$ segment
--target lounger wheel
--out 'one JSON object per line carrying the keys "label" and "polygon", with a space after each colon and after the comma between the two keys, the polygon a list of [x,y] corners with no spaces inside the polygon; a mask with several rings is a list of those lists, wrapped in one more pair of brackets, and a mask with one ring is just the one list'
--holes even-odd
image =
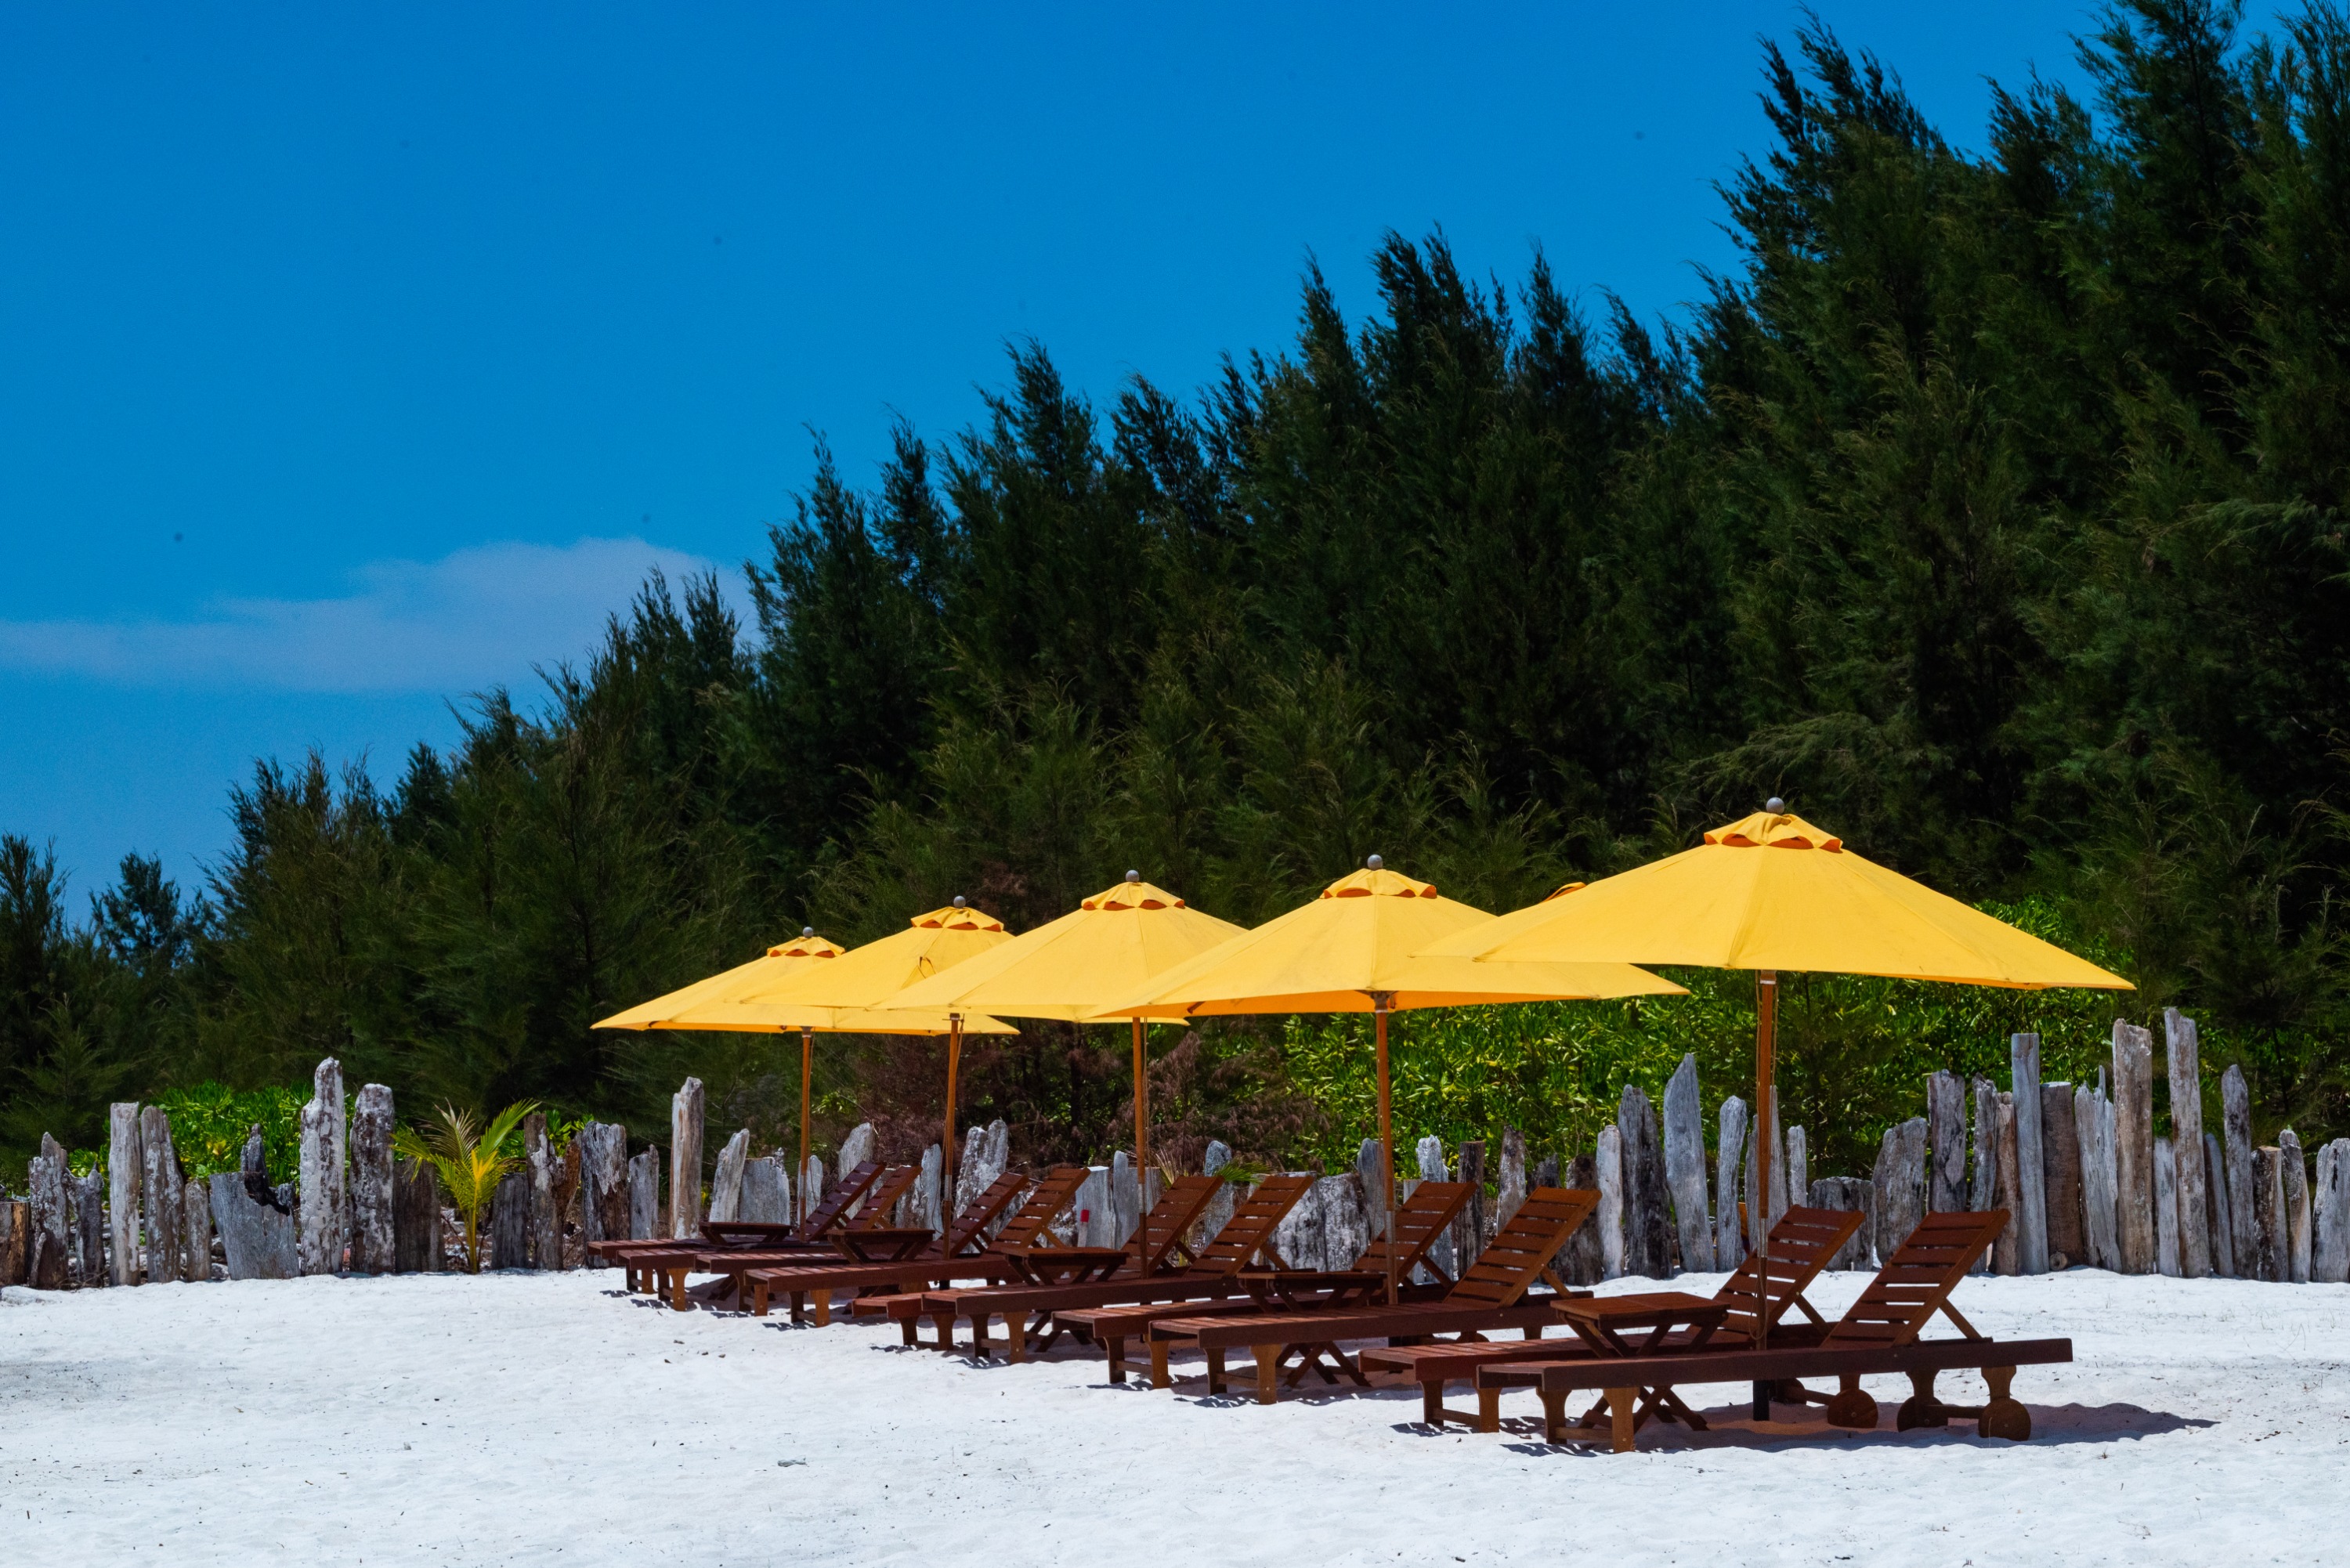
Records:
{"label": "lounger wheel", "polygon": [[2014,1367],[1990,1367],[1982,1371],[1991,1395],[1978,1419],[1978,1433],[1982,1437],[2021,1441],[2031,1438],[2032,1426],[2028,1410],[2009,1394],[2015,1371]]}
{"label": "lounger wheel", "polygon": [[1877,1402],[1860,1388],[1857,1376],[1842,1377],[1840,1391],[1828,1400],[1825,1409],[1825,1419],[1832,1425],[1847,1429],[1868,1430],[1877,1427],[1879,1414]]}
{"label": "lounger wheel", "polygon": [[1937,1397],[1934,1389],[1936,1373],[1929,1371],[1909,1373],[1914,1394],[1899,1407],[1897,1416],[1897,1430],[1905,1431],[1924,1428],[1947,1427],[1949,1419],[1948,1412]]}

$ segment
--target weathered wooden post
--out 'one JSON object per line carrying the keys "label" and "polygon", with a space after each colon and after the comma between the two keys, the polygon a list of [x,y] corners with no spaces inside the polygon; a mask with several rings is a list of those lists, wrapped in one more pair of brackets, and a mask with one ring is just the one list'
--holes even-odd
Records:
{"label": "weathered wooden post", "polygon": [[2335,1283],[2350,1282],[2350,1138],[2336,1138],[2320,1147],[2317,1158],[2315,1189],[2313,1194],[2313,1250],[2311,1277],[2314,1282]]}
{"label": "weathered wooden post", "polygon": [[2083,1258],[2092,1268],[2116,1271],[2119,1261],[2116,1204],[2116,1179],[2111,1104],[2100,1090],[2084,1087],[2074,1096],[2074,1124],[2079,1144]]}
{"label": "weathered wooden post", "polygon": [[[1523,1204],[1527,1189],[1524,1137],[1517,1129],[1505,1126],[1502,1141],[1495,1218],[1496,1231],[1506,1227]],[[1376,1179],[1364,1187],[1367,1201],[1376,1195]]]}
{"label": "weathered wooden post", "polygon": [[2180,1241],[2178,1217],[2177,1163],[2172,1140],[2159,1137],[2155,1141],[2154,1204],[2157,1235],[2157,1272],[2168,1277],[2178,1277],[2180,1271]]}
{"label": "weathered wooden post", "polygon": [[[1587,1286],[1599,1283],[1605,1273],[1603,1251],[1595,1215],[1594,1220],[1577,1228],[1562,1251],[1561,1278],[1571,1286]],[[1598,1190],[1597,1165],[1594,1155],[1573,1156],[1562,1178],[1564,1185],[1571,1189]]]}
{"label": "weathered wooden post", "polygon": [[[1418,1139],[1416,1153],[1419,1180],[1448,1180],[1451,1179],[1440,1138],[1431,1135]],[[1455,1278],[1455,1249],[1450,1230],[1439,1235],[1425,1253],[1436,1272],[1447,1279]]]}
{"label": "weathered wooden post", "polygon": [[[781,1153],[745,1161],[742,1184],[742,1199],[737,1218],[746,1221],[776,1224],[789,1223],[790,1211],[788,1174]],[[967,1151],[971,1145],[966,1141],[961,1147]]]}
{"label": "weathered wooden post", "polygon": [[1734,1270],[1746,1253],[1738,1210],[1741,1171],[1746,1134],[1744,1103],[1734,1095],[1724,1098],[1719,1112],[1717,1158],[1715,1267],[1721,1271]]}
{"label": "weathered wooden post", "polygon": [[2204,1151],[2199,1036],[2195,1023],[2174,1008],[2164,1009],[2167,1067],[2174,1143],[2178,1166],[2178,1228],[2179,1234],[2179,1272],[2186,1278],[2201,1278],[2210,1273],[2210,1226],[2206,1210],[2209,1184],[2203,1167]]}
{"label": "weathered wooden post", "polygon": [[437,1180],[432,1168],[421,1160],[410,1160],[397,1164],[394,1170],[393,1228],[394,1271],[400,1272],[437,1272],[442,1270],[441,1204]]}
{"label": "weathered wooden post", "polygon": [[795,1197],[798,1206],[795,1216],[803,1220],[822,1204],[827,1188],[827,1165],[821,1157],[810,1156],[799,1175],[800,1179],[795,1186]]}
{"label": "weathered wooden post", "polygon": [[1801,1125],[1785,1129],[1785,1162],[1787,1177],[1787,1189],[1794,1199],[1807,1198],[1810,1179],[1809,1173],[1807,1132]]}
{"label": "weathered wooden post", "polygon": [[1929,1168],[1926,1197],[1927,1211],[1935,1213],[1964,1211],[1968,1209],[1966,1088],[1960,1077],[1950,1072],[1938,1069],[1928,1080]]}
{"label": "weathered wooden post", "polygon": [[1139,1184],[1131,1160],[1126,1150],[1115,1150],[1113,1154],[1107,1179],[1107,1203],[1111,1245],[1123,1246],[1139,1225],[1141,1213]]}
{"label": "weathered wooden post", "polygon": [[[1971,1080],[1974,1158],[1970,1184],[1970,1211],[1983,1212],[1998,1208],[2000,1145],[1999,1093],[1991,1079],[1979,1076]],[[1987,1251],[1976,1266],[1976,1272],[1990,1272],[1993,1267],[1993,1251]]]}
{"label": "weathered wooden post", "polygon": [[2231,1210],[2230,1220],[2237,1276],[2248,1280],[2262,1278],[2260,1237],[2255,1212],[2255,1160],[2247,1085],[2240,1064],[2230,1065],[2221,1077],[2228,1182]]}
{"label": "weathered wooden post", "polygon": [[528,1269],[531,1225],[530,1180],[526,1171],[510,1170],[502,1178],[493,1195],[489,1249],[491,1268],[501,1271]]}
{"label": "weathered wooden post", "polygon": [[729,1221],[740,1219],[743,1178],[749,1150],[750,1134],[748,1128],[739,1128],[720,1149],[712,1178],[707,1218],[712,1221]]}
{"label": "weathered wooden post", "polygon": [[2156,1263],[2152,1196],[2153,1158],[2150,1032],[2117,1020],[2113,1030],[2117,1226],[2122,1273],[2143,1274],[2152,1272]]}
{"label": "weathered wooden post", "polygon": [[862,1165],[877,1158],[878,1133],[868,1121],[855,1127],[843,1140],[838,1152],[838,1169],[844,1179]]}
{"label": "weathered wooden post", "polygon": [[1275,1228],[1274,1248],[1296,1269],[1320,1269],[1325,1253],[1324,1218],[1325,1191],[1318,1180],[1309,1185],[1301,1198]]}
{"label": "weathered wooden post", "polygon": [[1825,1266],[1837,1270],[1875,1267],[1876,1260],[1873,1244],[1875,1188],[1872,1181],[1856,1178],[1822,1178],[1812,1182],[1806,1192],[1810,1206],[1837,1211],[1861,1213],[1868,1217]]}
{"label": "weathered wooden post", "polygon": [[1595,1154],[1599,1205],[1591,1223],[1598,1228],[1604,1279],[1620,1278],[1627,1272],[1627,1246],[1622,1137],[1619,1126],[1613,1123],[1603,1126],[1597,1137]]}
{"label": "weathered wooden post", "polygon": [[2017,1212],[2020,1203],[2020,1165],[2015,1127],[2013,1096],[2002,1091],[1997,1096],[1995,1110],[1998,1130],[1995,1205],[2009,1211],[2010,1219],[1992,1247],[1993,1272],[2012,1277],[2022,1272]]}
{"label": "weathered wooden post", "polygon": [[100,1288],[109,1283],[106,1261],[105,1218],[106,1173],[96,1166],[85,1176],[75,1178],[68,1169],[66,1181],[70,1214],[70,1251],[76,1282],[80,1288]]}
{"label": "weathered wooden post", "polygon": [[559,1271],[561,1267],[561,1213],[556,1198],[556,1163],[548,1135],[546,1114],[535,1112],[525,1116],[522,1125],[524,1160],[522,1173],[525,1180],[528,1203],[527,1250],[521,1265],[536,1270]]}
{"label": "weathered wooden post", "polygon": [[2313,1241],[2306,1163],[2298,1137],[2289,1126],[2279,1134],[2286,1235],[2284,1278],[2290,1282],[2310,1282],[2313,1261]]}
{"label": "weathered wooden post", "polygon": [[629,1239],[646,1240],[660,1238],[664,1228],[660,1199],[660,1158],[659,1148],[650,1147],[628,1162]]}
{"label": "weathered wooden post", "polygon": [[[1236,1206],[1238,1194],[1235,1182],[1221,1182],[1187,1236],[1186,1247],[1196,1252],[1228,1222]],[[1211,1137],[1203,1150],[1202,1173],[1215,1177],[1231,1163],[1232,1152],[1228,1145]],[[1365,1140],[1366,1147],[1371,1149],[1376,1172],[1378,1140]]]}
{"label": "weathered wooden post", "polygon": [[35,1290],[63,1290],[68,1284],[69,1229],[68,1223],[66,1189],[67,1159],[64,1150],[45,1132],[41,1140],[41,1153],[29,1160],[27,1187],[28,1223],[26,1282]]}
{"label": "weathered wooden post", "polygon": [[2036,1274],[2048,1272],[2048,1255],[2043,1130],[2041,1122],[2040,1039],[2036,1033],[2020,1033],[2011,1036],[2011,1092],[2015,1116],[2019,1210],[2016,1222],[2019,1262],[2022,1272]]}
{"label": "weathered wooden post", "polygon": [[2043,1084],[2040,1097],[2048,1250],[2052,1271],[2085,1263],[2082,1222],[2081,1151],[2074,1109],[2074,1092],[2070,1083]]}
{"label": "weathered wooden post", "polygon": [[224,1172],[213,1175],[208,1183],[213,1220],[221,1240],[229,1280],[295,1278],[300,1272],[295,1220],[270,1203],[255,1199],[240,1174]]}
{"label": "weathered wooden post", "polygon": [[1354,1171],[1320,1178],[1315,1185],[1320,1193],[1323,1254],[1322,1268],[1335,1271],[1348,1268],[1368,1244],[1371,1235],[1360,1184]]}
{"label": "weathered wooden post", "polygon": [[2272,1282],[2282,1282],[2287,1279],[2289,1249],[2281,1150],[2273,1146],[2260,1146],[2254,1152],[2254,1205],[2261,1280]]}
{"label": "weathered wooden post", "polygon": [[1700,1081],[1693,1054],[1686,1054],[1668,1084],[1664,1098],[1664,1159],[1683,1268],[1708,1273],[1715,1268],[1715,1235],[1708,1203]]}
{"label": "weathered wooden post", "polygon": [[393,1156],[394,1108],[392,1090],[381,1084],[367,1084],[356,1095],[351,1127],[350,1176],[352,1226],[350,1263],[354,1272],[386,1275],[397,1271]]}
{"label": "weathered wooden post", "polygon": [[201,1178],[190,1177],[184,1180],[181,1208],[182,1256],[181,1277],[187,1282],[204,1282],[210,1280],[213,1235],[213,1213],[207,1183]]}
{"label": "weathered wooden post", "polygon": [[1627,1272],[1659,1279],[1670,1277],[1671,1229],[1669,1212],[1668,1184],[1655,1110],[1645,1093],[1636,1085],[1627,1085],[1619,1097],[1618,1123],[1625,1161],[1624,1184],[1627,1207]]}
{"label": "weathered wooden post", "polygon": [[0,1287],[28,1283],[31,1221],[29,1202],[8,1198],[4,1188],[0,1188]]}
{"label": "weathered wooden post", "polygon": [[299,1197],[298,1231],[302,1272],[307,1275],[338,1272],[342,1268],[347,1237],[347,1130],[342,1075],[338,1061],[330,1057],[320,1062],[314,1073],[314,1096],[302,1108],[300,1157],[297,1179]]}
{"label": "weathered wooden post", "polygon": [[139,1106],[135,1103],[115,1103],[109,1106],[108,1172],[109,1237],[112,1283],[119,1286],[140,1283],[139,1248],[140,1236],[140,1202],[145,1159],[140,1142]]}
{"label": "weathered wooden post", "polygon": [[669,1235],[675,1240],[699,1236],[702,1217],[701,1205],[704,1113],[704,1089],[700,1078],[689,1076],[672,1100],[671,1169],[669,1175],[671,1198]]}
{"label": "weathered wooden post", "polygon": [[140,1137],[144,1161],[141,1183],[145,1197],[146,1280],[151,1283],[179,1280],[182,1272],[181,1207],[183,1186],[172,1138],[168,1115],[159,1106],[148,1106],[140,1111]]}
{"label": "weathered wooden post", "polygon": [[1925,1141],[1927,1123],[1924,1117],[1914,1117],[1887,1129],[1883,1136],[1872,1181],[1876,1250],[1880,1257],[1889,1257],[1908,1238],[1920,1221],[1925,1183]]}
{"label": "weathered wooden post", "polygon": [[2205,1133],[2205,1168],[2207,1179],[2207,1212],[2210,1224],[2210,1245],[2214,1274],[2228,1278],[2237,1277],[2233,1221],[2233,1203],[2230,1192],[2227,1161],[2217,1133]]}
{"label": "weathered wooden post", "polygon": [[1468,1268],[1482,1252],[1485,1235],[1485,1145],[1482,1139],[1467,1139],[1461,1144],[1457,1179],[1470,1186],[1470,1196],[1452,1225],[1453,1251],[1462,1269]]}

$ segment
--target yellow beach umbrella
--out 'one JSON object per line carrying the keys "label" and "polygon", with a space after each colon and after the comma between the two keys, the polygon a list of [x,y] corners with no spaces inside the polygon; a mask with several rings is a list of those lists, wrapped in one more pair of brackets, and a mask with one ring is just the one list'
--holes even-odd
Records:
{"label": "yellow beach umbrella", "polygon": [[[1596,960],[1755,971],[1757,979],[1756,1128],[1772,1127],[1778,971],[1847,973],[2020,989],[2133,989],[2130,981],[1849,851],[1838,838],[1790,814],[1775,797],[1761,812],[1706,834],[1700,846],[1533,906],[1430,945],[1432,955],[1505,965],[1530,961]],[[1765,1130],[1756,1142],[1759,1190],[1768,1192],[1771,1138]]]}
{"label": "yellow beach umbrella", "polygon": [[[1129,871],[1123,882],[1084,900],[1079,909],[897,994],[890,1008],[951,1009],[1068,1021],[1094,1020],[1103,1008],[1136,993],[1158,975],[1243,932],[1238,926],[1187,907],[1183,899],[1142,880],[1139,872]],[[1131,1014],[1137,1172],[1147,1169],[1149,1110],[1144,1018]]]}
{"label": "yellow beach umbrella", "polygon": [[[754,987],[733,1000],[741,1005],[782,1008],[816,1007],[849,1010],[854,1017],[887,1018],[879,1010],[908,987],[936,976],[1013,940],[1000,920],[956,898],[951,905],[913,917],[906,929],[801,970],[772,985]],[[994,1020],[948,1011],[944,1015],[948,1043],[946,1103],[941,1153],[942,1182],[951,1182],[955,1165],[954,1125],[961,1040],[965,1033],[1017,1033]],[[881,1025],[875,1032],[912,1033]]]}
{"label": "yellow beach umbrella", "polygon": [[[958,1026],[942,1012],[882,1012],[866,1008],[785,1005],[743,998],[766,994],[818,963],[838,960],[847,951],[806,927],[798,939],[770,947],[762,956],[598,1022],[593,1027],[612,1029],[776,1033],[799,1032],[803,1042],[798,1172],[805,1174],[808,1163],[812,1085],[812,1037],[815,1033],[932,1035],[948,1033]],[[1015,1033],[1014,1027],[989,1017],[961,1020],[962,1029],[989,1033]]]}
{"label": "yellow beach umbrella", "polygon": [[1420,953],[1445,937],[1488,925],[1493,916],[1439,895],[1435,887],[1386,869],[1375,855],[1365,869],[1330,884],[1315,900],[1232,939],[1159,977],[1094,1016],[1179,1018],[1249,1013],[1368,1012],[1374,1014],[1383,1182],[1382,1204],[1392,1241],[1393,1155],[1388,1018],[1391,1012],[1430,1007],[1684,993],[1679,986],[1622,962],[1480,964],[1466,959],[1427,958]]}

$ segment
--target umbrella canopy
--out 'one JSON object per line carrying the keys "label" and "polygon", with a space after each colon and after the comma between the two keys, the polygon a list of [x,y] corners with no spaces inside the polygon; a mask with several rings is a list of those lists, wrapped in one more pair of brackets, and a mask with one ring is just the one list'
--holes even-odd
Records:
{"label": "umbrella canopy", "polygon": [[2127,990],[2131,983],[2051,944],[1860,857],[1835,836],[1788,813],[1764,811],[1708,833],[1696,847],[1575,890],[1431,944],[1430,953],[1501,962],[1607,960],[1743,970],[1824,971],[2024,989],[2064,987]]}
{"label": "umbrella canopy", "polygon": [[[1757,1189],[1768,1193],[1772,1156],[1777,971],[1838,972],[2021,989],[2064,987],[2133,990],[2127,981],[1856,855],[1833,836],[1792,815],[1774,797],[1763,811],[1708,833],[1697,847],[1552,898],[1431,945],[1432,955],[1503,965],[1534,960],[1596,959],[1756,971],[1757,981],[1755,1142]],[[1768,1418],[1768,1386],[1757,1383],[1753,1407],[1758,1418]],[[1767,1218],[1758,1249],[1768,1254]]]}
{"label": "umbrella canopy", "polygon": [[805,927],[798,939],[769,947],[762,956],[595,1023],[595,1028],[642,1030],[669,1027],[724,1027],[712,1024],[678,1025],[670,1022],[676,1015],[708,1002],[723,1000],[737,990],[772,982],[790,977],[815,959],[837,956],[844,950]]}
{"label": "umbrella canopy", "polygon": [[[1243,932],[1242,928],[1187,907],[1184,900],[1143,880],[1131,870],[1123,882],[1084,900],[1079,909],[898,993],[891,1008],[967,1009],[1019,1016],[1076,1021],[1094,1018],[1102,1008],[1148,984],[1152,978]],[[1132,1014],[1137,1168],[1148,1168],[1149,1099],[1143,1020]]]}
{"label": "umbrella canopy", "polygon": [[1434,887],[1385,868],[1372,857],[1372,866],[1330,884],[1315,900],[1224,942],[1098,1011],[1092,1017],[1186,1017],[1240,1013],[1380,1012],[1504,1002],[1682,994],[1682,987],[1624,963],[1583,961],[1478,964],[1465,959],[1427,958],[1422,952],[1446,937],[1490,926],[1492,915],[1440,895]]}
{"label": "umbrella canopy", "polygon": [[1626,964],[1610,962],[1481,964],[1466,959],[1427,959],[1417,955],[1443,936],[1491,923],[1492,915],[1440,896],[1433,886],[1385,869],[1375,855],[1365,869],[1332,883],[1316,899],[1216,946],[1095,1015],[1181,1017],[1237,1013],[1363,1012],[1374,1012],[1383,1180],[1381,1199],[1392,1243],[1393,1147],[1387,1016],[1399,1009],[1518,1002],[1681,993],[1683,988]]}

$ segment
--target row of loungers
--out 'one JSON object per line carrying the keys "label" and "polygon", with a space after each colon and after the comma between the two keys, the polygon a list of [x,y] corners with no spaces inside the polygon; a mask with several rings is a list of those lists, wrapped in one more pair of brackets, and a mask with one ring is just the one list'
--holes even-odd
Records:
{"label": "row of loungers", "polygon": [[[1106,1353],[1113,1381],[1125,1381],[1133,1348],[1144,1347],[1153,1387],[1171,1387],[1170,1354],[1189,1348],[1204,1355],[1210,1393],[1228,1393],[1227,1353],[1250,1354],[1255,1400],[1268,1404],[1309,1376],[1367,1386],[1372,1372],[1419,1381],[1426,1422],[1498,1432],[1503,1393],[1531,1388],[1541,1401],[1547,1440],[1563,1443],[1573,1427],[1605,1429],[1620,1452],[1652,1418],[1702,1430],[1706,1422],[1675,1390],[1702,1384],[1751,1384],[1777,1401],[1822,1403],[1832,1425],[1861,1430],[1877,1425],[1877,1405],[1858,1386],[1866,1375],[1906,1374],[1913,1387],[1896,1421],[1901,1430],[1971,1416],[1984,1437],[2029,1438],[2030,1416],[2009,1392],[2017,1367],[2072,1360],[2070,1340],[1995,1341],[1978,1334],[1949,1300],[2007,1224],[2005,1210],[1929,1215],[1838,1321],[1826,1322],[1803,1293],[1863,1221],[1859,1214],[1795,1207],[1773,1226],[1769,1252],[1744,1260],[1707,1303],[1674,1293],[1606,1301],[1619,1317],[1654,1304],[1656,1330],[1643,1344],[1577,1330],[1593,1293],[1566,1289],[1551,1265],[1599,1201],[1596,1192],[1538,1187],[1458,1278],[1445,1279],[1429,1255],[1472,1193],[1468,1183],[1420,1181],[1396,1211],[1394,1226],[1340,1272],[1289,1268],[1274,1248],[1277,1227],[1312,1183],[1303,1175],[1263,1178],[1196,1251],[1185,1241],[1220,1186],[1215,1177],[1175,1178],[1123,1248],[1066,1246],[1051,1232],[1088,1174],[1083,1167],[1055,1168],[1033,1181],[1007,1172],[935,1234],[886,1225],[913,1168],[865,1164],[847,1173],[825,1203],[798,1226],[711,1223],[698,1241],[594,1242],[590,1251],[626,1268],[629,1288],[659,1293],[681,1311],[699,1303],[764,1314],[787,1300],[793,1319],[828,1323],[837,1296],[858,1315],[896,1322],[910,1346],[928,1320],[939,1351],[956,1350],[965,1324],[971,1355],[989,1356],[1000,1320],[1007,1360],[1018,1362],[1071,1336]],[[1982,1407],[1946,1405],[1933,1392],[1940,1372],[1979,1370],[1991,1391]],[[1938,1314],[1959,1330],[1958,1339],[1920,1337]],[[1447,1404],[1454,1386],[1475,1390],[1473,1415]],[[1598,1397],[1571,1422],[1566,1405],[1580,1391]],[[1388,1281],[1433,1276],[1385,1298]],[[1835,1379],[1835,1395],[1806,1388],[1804,1379]]]}

